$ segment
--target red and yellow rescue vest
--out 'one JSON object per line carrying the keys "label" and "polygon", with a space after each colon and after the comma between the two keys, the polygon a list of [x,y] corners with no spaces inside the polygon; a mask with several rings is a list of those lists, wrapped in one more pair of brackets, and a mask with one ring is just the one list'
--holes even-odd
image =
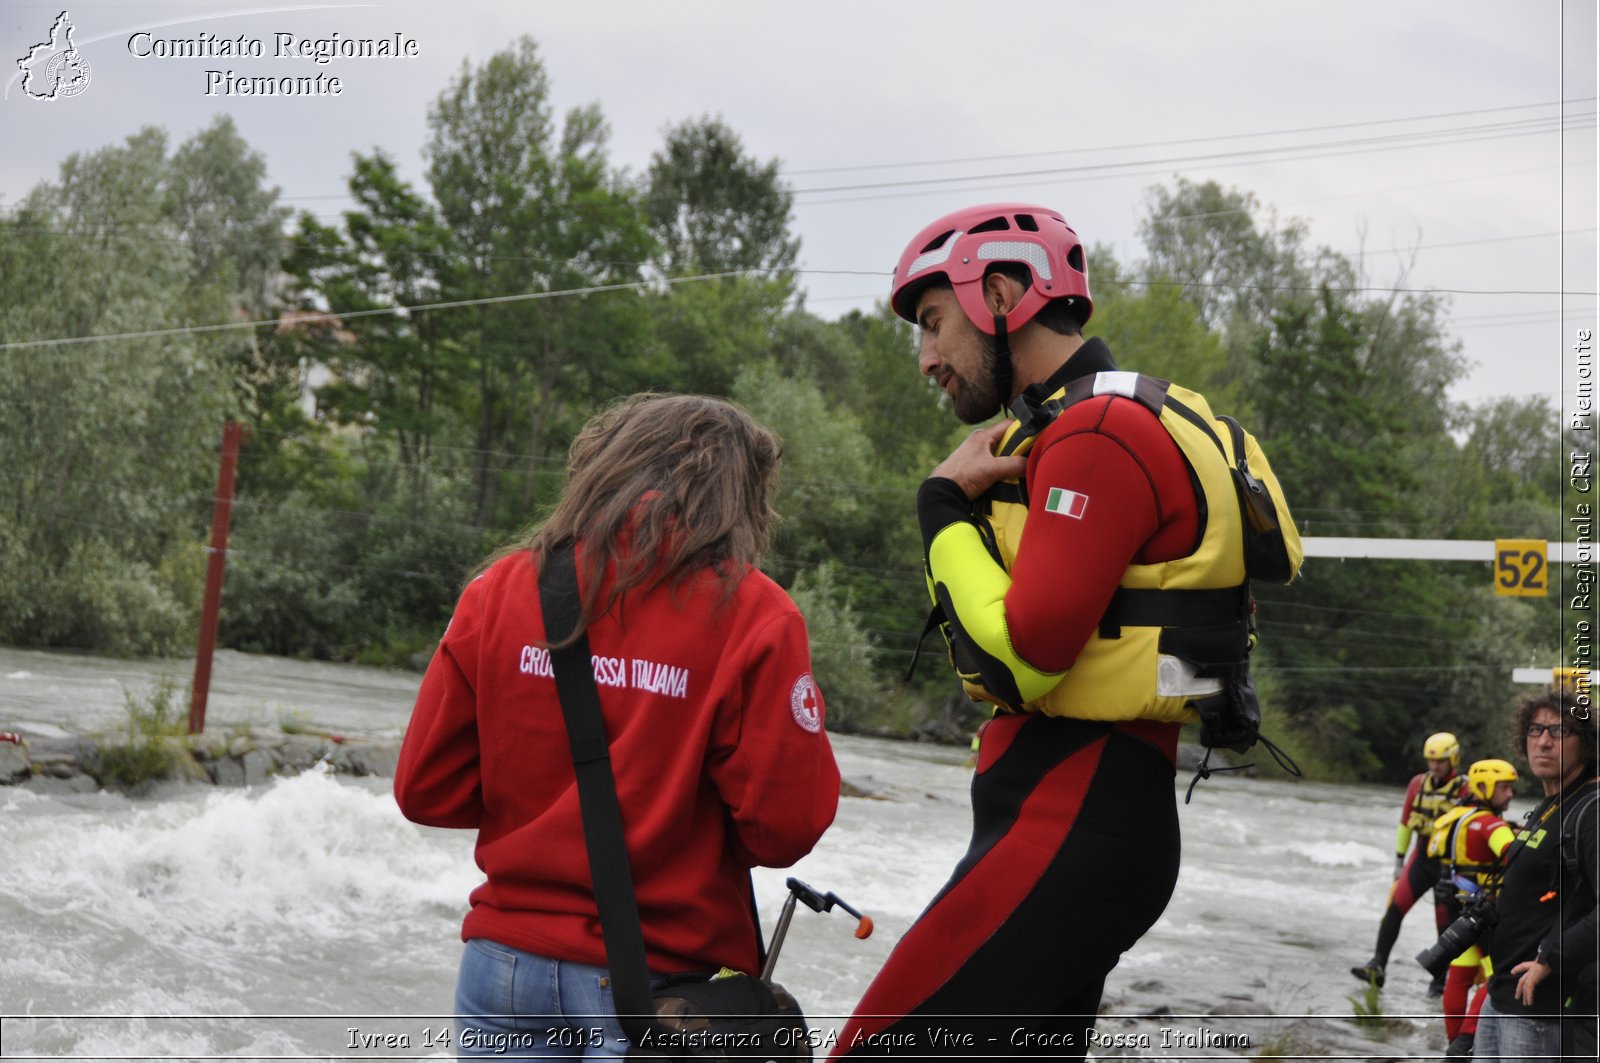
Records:
{"label": "red and yellow rescue vest", "polygon": [[[1104,619],[1060,681],[1044,695],[1023,705],[1024,710],[1086,719],[1188,721],[1199,718],[1190,702],[1220,692],[1221,682],[1195,672],[1214,671],[1217,666],[1243,662],[1249,648],[1248,619],[1249,599],[1244,551],[1243,517],[1231,467],[1238,462],[1232,437],[1200,394],[1164,381],[1130,372],[1104,372],[1074,381],[1045,400],[1056,413],[1077,401],[1109,393],[1137,401],[1151,411],[1178,445],[1203,496],[1204,528],[1193,552],[1173,561],[1129,565],[1120,580],[1118,594]],[[1009,571],[1020,544],[1028,507],[1017,481],[1004,481],[988,494],[988,521],[1000,563]],[[1291,568],[1298,572],[1303,552],[1280,487],[1254,437],[1243,434],[1249,469],[1270,493],[1277,511]],[[1036,433],[1019,433],[1020,422],[1012,424],[996,453],[1021,455],[1030,449]],[[982,686],[963,680],[964,689],[977,700],[995,700]],[[1151,596],[1143,592],[1194,592]]]}
{"label": "red and yellow rescue vest", "polygon": [[1465,795],[1462,775],[1454,774],[1442,781],[1437,781],[1431,771],[1422,774],[1422,781],[1412,804],[1405,826],[1419,832],[1423,838],[1428,839],[1438,820],[1452,810],[1456,801]]}
{"label": "red and yellow rescue vest", "polygon": [[1486,852],[1480,851],[1475,859],[1470,845],[1472,824],[1483,817],[1495,817],[1491,810],[1472,805],[1459,805],[1446,812],[1434,823],[1426,854],[1439,860],[1446,876],[1458,874],[1468,876],[1476,883],[1482,884],[1484,877],[1498,865],[1500,855],[1515,838],[1515,829],[1502,821],[1483,839]]}

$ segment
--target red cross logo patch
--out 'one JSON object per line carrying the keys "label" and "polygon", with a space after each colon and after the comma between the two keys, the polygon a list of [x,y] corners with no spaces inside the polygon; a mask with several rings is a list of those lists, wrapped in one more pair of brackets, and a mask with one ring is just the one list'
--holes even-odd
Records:
{"label": "red cross logo patch", "polygon": [[822,729],[822,703],[819,690],[809,671],[797,678],[792,687],[790,698],[791,712],[795,721],[803,730],[814,734]]}

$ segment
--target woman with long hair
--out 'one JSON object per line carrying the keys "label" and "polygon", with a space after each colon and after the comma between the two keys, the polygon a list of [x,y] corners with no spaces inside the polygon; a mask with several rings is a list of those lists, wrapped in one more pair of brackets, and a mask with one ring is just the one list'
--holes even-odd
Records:
{"label": "woman with long hair", "polygon": [[840,778],[823,726],[823,702],[811,674],[806,626],[792,601],[756,567],[769,545],[780,444],[774,435],[733,404],[710,397],[643,395],[624,400],[592,418],[571,445],[567,484],[550,517],[524,538],[492,556],[467,586],[424,678],[396,768],[395,795],[404,815],[421,824],[477,830],[476,860],[488,880],[471,894],[455,1002],[459,1053],[537,1058],[619,1056],[627,1044],[614,1013],[577,792],[538,593],[540,565],[559,550],[574,549],[580,596],[579,625],[555,646],[588,636],[650,969],[654,975],[731,969],[757,974],[759,948],[748,869],[788,866],[811,850],[835,815]]}

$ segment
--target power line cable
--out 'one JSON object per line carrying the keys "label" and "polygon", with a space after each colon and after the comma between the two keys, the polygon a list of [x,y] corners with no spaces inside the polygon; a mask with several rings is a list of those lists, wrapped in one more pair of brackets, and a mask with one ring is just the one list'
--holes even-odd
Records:
{"label": "power line cable", "polygon": [[[884,182],[847,186],[830,186],[793,190],[795,195],[881,188],[910,187],[932,183],[953,183],[965,181],[990,180],[1003,177],[1009,179],[1079,173],[1094,170],[1118,169],[1133,166],[1159,166],[1163,168],[1178,163],[1237,158],[1243,156],[1322,149],[1328,147],[1371,144],[1434,138],[1459,133],[1487,133],[1491,136],[1473,136],[1465,140],[1454,139],[1435,142],[1442,144],[1468,143],[1483,139],[1496,139],[1506,136],[1519,136],[1555,130],[1530,127],[1559,122],[1569,122],[1595,117],[1595,111],[1565,116],[1457,127],[1453,129],[1424,131],[1380,137],[1244,150],[1209,155],[1172,157],[1165,159],[1145,159],[1034,171],[1018,171],[1007,173],[923,178],[904,182]],[[300,216],[312,216],[320,220],[344,220],[351,214],[366,212],[351,210],[336,214],[310,215],[302,211]],[[1322,158],[1348,154],[1364,154],[1368,151],[1324,153],[1310,156],[1297,156],[1289,161],[1297,161],[1301,158]],[[144,227],[166,227],[172,223],[166,219],[148,222],[120,224]],[[1393,150],[1398,147],[1425,147],[1431,144],[1424,143],[1403,143],[1373,150]],[[1593,128],[1587,125],[1567,125],[1565,129],[1578,130]],[[231,219],[237,225],[258,219]],[[1257,159],[1248,161],[1267,162],[1276,161],[1271,159]],[[843,202],[856,200],[831,200],[826,202]],[[1512,171],[1510,175],[1531,171]],[[505,256],[509,261],[517,256]],[[1196,138],[1201,141],[1215,138]],[[1456,183],[1451,181],[1433,183]]]}
{"label": "power line cable", "polygon": [[[1308,133],[1476,116],[1480,115],[1593,102],[1598,98],[1592,96],[1543,102],[1350,122],[1151,141],[1027,152],[937,159],[779,170],[780,175],[787,177],[808,176],[819,174],[986,163],[1117,150],[1138,150],[1179,145]],[[279,195],[278,202],[293,202],[344,199],[356,201],[355,194],[347,190],[335,193]]]}
{"label": "power line cable", "polygon": [[[332,323],[367,317],[513,303],[623,291],[645,290],[658,283],[674,286],[680,284],[730,278],[769,271],[742,269],[709,274],[664,279],[658,282],[639,281],[548,291],[540,291],[335,313],[331,312],[301,311],[294,323],[298,325],[322,321]],[[248,321],[186,326],[74,337],[0,343],[0,350],[9,350],[218,332],[278,326],[284,323],[281,317]]]}
{"label": "power line cable", "polygon": [[1320,132],[1361,127],[1462,117],[1580,103],[1594,102],[1598,97],[1590,97],[1403,117],[1261,131],[1100,146],[959,158],[812,168],[779,171],[789,177],[824,173],[853,172],[878,169],[923,168],[933,166],[966,164],[978,162],[993,162],[1071,154],[1084,154],[1113,150],[1133,150],[1258,137]]}
{"label": "power line cable", "polygon": [[[1287,203],[1271,205],[1275,208],[1287,208],[1359,197],[1421,190],[1471,182],[1521,176],[1555,170],[1596,165],[1593,159],[1459,177],[1412,184],[1362,190],[1292,201]],[[1168,216],[1167,220],[1194,220],[1254,212],[1255,206]]]}
{"label": "power line cable", "polygon": [[[899,181],[874,182],[794,189],[795,196],[924,187],[1003,178],[1012,180],[1086,174],[1136,167],[1192,165],[1261,156],[1247,159],[1252,162],[1297,161],[1304,159],[1457,144],[1573,130],[1587,130],[1593,126],[1576,124],[1579,120],[1595,118],[1597,111],[1579,114],[1376,137],[1370,137],[1152,159],[1138,159],[1033,170],[1024,170],[956,176],[921,177]],[[1318,153],[1310,155],[1289,154],[1308,151]],[[1271,157],[1285,154],[1284,161]],[[1325,149],[1353,149],[1329,152]]]}
{"label": "power line cable", "polygon": [[1395,247],[1361,251],[1350,253],[1352,257],[1358,257],[1395,252],[1404,253],[1452,248],[1544,238],[1595,233],[1598,229],[1591,227],[1584,229],[1559,230],[1535,233],[1432,244],[1423,244],[1412,247]]}
{"label": "power line cable", "polygon": [[[1264,159],[1248,159],[1212,162],[1204,165],[1207,170],[1335,158],[1433,146],[1447,146],[1533,135],[1536,131],[1467,137],[1425,145],[1392,145]],[[1155,164],[1154,168],[1131,169],[1121,173],[1087,173],[1072,175],[1063,169],[1043,182],[1051,184],[1070,184],[1104,180],[1122,180],[1139,177],[1183,175],[1184,170],[1175,170],[1168,164]],[[933,195],[949,195],[951,188],[907,189],[893,193],[865,195],[798,201],[796,207],[819,206],[903,199]],[[964,193],[1014,189],[1017,182],[1013,179],[1003,184],[974,185],[954,190]],[[996,175],[973,175],[964,180],[984,180]],[[1130,161],[1121,165],[1128,167],[1153,164]],[[1567,127],[1565,131],[1585,130],[1588,126]],[[1047,175],[1053,171],[1039,171]]]}
{"label": "power line cable", "polygon": [[[687,277],[670,278],[659,282],[643,281],[420,304],[337,313],[329,311],[300,311],[294,325],[323,321],[335,323],[358,318],[560,298],[630,290],[647,290],[657,283],[673,285],[775,272],[771,269],[744,269]],[[1595,295],[1594,291],[1510,289],[1419,288],[1370,285],[1337,286],[1327,285],[1278,285],[1125,278],[1117,283],[1132,286],[1192,287],[1246,291],[1361,294],[1471,295],[1478,296],[1562,296]],[[239,330],[282,325],[282,318],[267,319],[72,337],[0,343],[0,351]],[[839,274],[889,276],[879,271],[830,271]]]}

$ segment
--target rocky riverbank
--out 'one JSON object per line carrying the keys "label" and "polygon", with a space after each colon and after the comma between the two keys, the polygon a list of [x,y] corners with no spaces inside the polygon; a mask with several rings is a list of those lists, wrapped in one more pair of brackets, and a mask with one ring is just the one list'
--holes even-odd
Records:
{"label": "rocky riverbank", "polygon": [[[154,738],[125,735],[75,735],[51,724],[0,724],[0,785],[23,785],[43,793],[84,793],[108,788],[135,796],[147,794],[160,782],[173,781],[231,787],[258,785],[275,776],[298,773],[325,762],[334,773],[356,776],[393,776],[399,741],[345,736],[323,731],[289,731],[260,727],[237,728],[224,732]],[[1193,773],[1204,757],[1205,749],[1185,742],[1179,749],[1179,771]],[[870,784],[856,785],[847,780],[842,787],[846,797],[874,797]],[[1212,754],[1212,769],[1230,764],[1227,754]],[[136,754],[143,769],[130,773],[126,766]]]}
{"label": "rocky riverbank", "polygon": [[257,727],[186,736],[75,735],[49,724],[12,724],[0,733],[0,785],[20,785],[46,793],[83,793],[109,788],[133,795],[144,795],[161,782],[174,781],[230,787],[256,786],[277,775],[298,773],[324,763],[336,773],[358,776],[393,774],[398,751],[397,741],[347,737],[325,732],[293,732]]}

